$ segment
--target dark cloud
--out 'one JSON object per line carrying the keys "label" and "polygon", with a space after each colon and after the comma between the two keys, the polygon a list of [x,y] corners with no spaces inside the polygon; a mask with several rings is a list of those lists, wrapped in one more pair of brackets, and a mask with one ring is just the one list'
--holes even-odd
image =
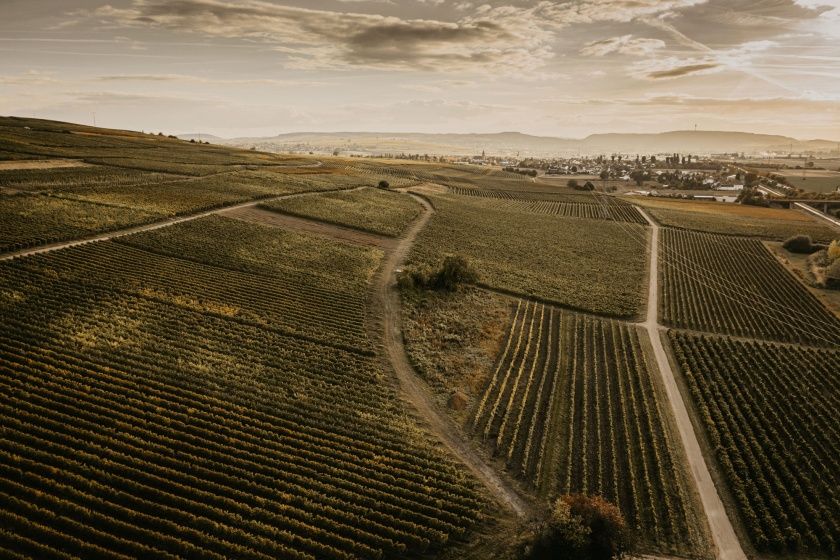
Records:
{"label": "dark cloud", "polygon": [[130,27],[154,27],[219,37],[256,40],[277,45],[276,50],[287,54],[295,65],[303,67],[340,67],[347,64],[380,67],[448,70],[513,63],[529,66],[540,65],[550,53],[546,43],[551,34],[541,32],[531,20],[517,18],[495,21],[487,17],[471,18],[453,22],[422,19],[405,19],[393,16],[302,8],[255,0],[234,3],[217,0],[136,0],[127,8],[101,7],[88,15],[107,23]]}
{"label": "dark cloud", "polygon": [[668,79],[681,77],[718,68],[722,65],[718,64],[720,63],[711,62],[707,63],[691,64],[647,73],[646,77],[650,79]]}

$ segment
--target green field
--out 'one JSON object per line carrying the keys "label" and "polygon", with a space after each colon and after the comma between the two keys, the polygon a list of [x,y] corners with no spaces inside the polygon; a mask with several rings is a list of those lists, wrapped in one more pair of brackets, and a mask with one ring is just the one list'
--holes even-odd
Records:
{"label": "green field", "polygon": [[409,258],[409,266],[435,268],[446,254],[460,254],[467,258],[478,272],[480,283],[496,289],[532,296],[580,310],[623,317],[632,317],[638,314],[642,298],[642,285],[645,268],[645,228],[639,225],[596,220],[569,218],[559,219],[555,216],[534,214],[502,207],[495,200],[451,195],[429,195],[437,211],[421,234]]}
{"label": "green field", "polygon": [[421,212],[421,205],[407,194],[378,189],[366,188],[360,190],[332,193],[317,196],[285,199],[261,204],[262,208],[301,217],[316,219],[320,221],[393,237],[400,235],[405,229]]}

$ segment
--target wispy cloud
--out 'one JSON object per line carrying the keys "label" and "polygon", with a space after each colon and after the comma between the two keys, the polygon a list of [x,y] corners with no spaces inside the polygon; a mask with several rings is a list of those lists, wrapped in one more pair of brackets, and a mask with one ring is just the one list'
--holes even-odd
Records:
{"label": "wispy cloud", "polygon": [[587,56],[603,56],[614,53],[636,56],[645,56],[665,47],[665,42],[659,39],[643,38],[637,38],[630,34],[587,43],[580,51],[580,54]]}

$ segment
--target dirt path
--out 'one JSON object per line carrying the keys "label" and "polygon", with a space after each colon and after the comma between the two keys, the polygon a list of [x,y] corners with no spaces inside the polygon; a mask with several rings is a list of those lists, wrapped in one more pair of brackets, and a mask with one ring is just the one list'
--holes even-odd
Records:
{"label": "dirt path", "polygon": [[532,516],[532,507],[497,474],[494,467],[486,462],[471,446],[455,423],[439,411],[431,395],[410,364],[404,346],[401,327],[401,303],[395,284],[395,271],[403,263],[416,237],[435,211],[423,197],[414,196],[416,200],[425,207],[425,212],[417,219],[399,241],[394,250],[387,253],[375,281],[374,305],[381,311],[385,353],[395,372],[401,391],[406,399],[411,403],[430,429],[451,451],[488,489],[499,501],[521,517]]}
{"label": "dirt path", "polygon": [[220,211],[221,215],[245,221],[251,222],[314,234],[351,243],[382,248],[386,250],[393,250],[399,241],[394,238],[367,232],[356,229],[324,222],[314,219],[304,218],[281,213],[252,206],[242,208]]}
{"label": "dirt path", "polygon": [[715,486],[704,458],[684,401],[677,385],[676,379],[661,338],[664,329],[658,324],[658,254],[659,226],[643,209],[639,208],[640,212],[650,224],[652,232],[650,249],[649,290],[646,321],[642,324],[647,330],[657,363],[689,464],[691,473],[698,491],[710,528],[717,553],[717,558],[721,560],[746,560],[745,555]]}
{"label": "dirt path", "polygon": [[212,215],[253,207],[261,203],[288,198],[293,198],[346,190],[355,190],[361,187],[355,187],[351,189],[336,189],[287,194],[274,197],[254,200],[179,217],[164,220],[143,225],[130,227],[67,241],[54,243],[4,254],[0,255],[0,261],[54,251],[93,242],[102,241],[146,231],[150,231],[198,219]]}

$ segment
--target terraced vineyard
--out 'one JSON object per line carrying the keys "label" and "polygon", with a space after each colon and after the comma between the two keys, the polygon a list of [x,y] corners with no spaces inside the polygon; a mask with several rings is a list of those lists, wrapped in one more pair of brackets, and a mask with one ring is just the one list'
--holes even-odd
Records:
{"label": "terraced vineyard", "polygon": [[660,248],[662,267],[661,318],[670,326],[716,333],[783,341],[835,345],[840,343],[840,321],[778,263],[766,248],[756,239],[697,233],[664,227]]}
{"label": "terraced vineyard", "polygon": [[762,552],[836,555],[840,549],[840,433],[836,420],[840,399],[840,352],[835,348],[830,350],[755,341],[745,341],[715,336],[698,336],[672,330],[669,335],[693,399],[699,410],[702,423],[753,544]]}
{"label": "terraced vineyard", "polygon": [[539,304],[518,300],[508,336],[484,393],[474,408],[470,428],[476,436],[490,445],[511,471],[546,496],[567,493],[598,494],[620,506],[630,525],[636,528],[645,551],[697,556],[704,548],[698,513],[689,496],[689,478],[676,450],[667,414],[669,410],[640,343],[638,328],[621,322],[598,319]]}
{"label": "terraced vineyard", "polygon": [[[486,505],[471,480],[434,446],[406,414],[362,336],[363,310],[355,287],[367,284],[376,255],[370,251],[214,217],[128,238],[120,243],[102,242],[0,264],[0,418],[0,547],[20,555],[38,557],[322,558],[401,557],[439,548],[474,525]],[[319,255],[347,263],[341,271],[303,273]],[[292,319],[306,332],[295,332]]]}
{"label": "terraced vineyard", "polygon": [[380,189],[366,188],[352,191],[332,193],[311,197],[285,199],[261,204],[260,207],[296,216],[304,217],[374,233],[394,237],[400,235],[405,229],[420,213],[422,207],[407,194],[387,191]]}
{"label": "terraced vineyard", "polygon": [[558,219],[553,216],[528,213],[501,206],[496,200],[447,194],[429,196],[437,211],[420,235],[409,257],[409,266],[437,268],[446,254],[459,254],[468,258],[478,272],[480,284],[491,288],[521,295],[527,295],[580,310],[623,317],[637,316],[641,304],[645,270],[645,248],[639,241],[645,237],[645,229],[640,225],[588,219]]}

